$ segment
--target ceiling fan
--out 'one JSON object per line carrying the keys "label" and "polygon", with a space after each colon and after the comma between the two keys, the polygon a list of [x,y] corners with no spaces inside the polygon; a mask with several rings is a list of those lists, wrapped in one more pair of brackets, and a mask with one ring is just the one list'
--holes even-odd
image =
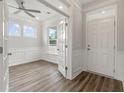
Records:
{"label": "ceiling fan", "polygon": [[29,12],[40,13],[42,12],[38,10],[28,9],[27,10],[24,6],[24,1],[22,0],[15,0],[18,5],[18,7],[16,7],[9,5],[7,6],[17,9],[19,9],[13,13],[16,14],[17,14],[21,12],[21,11],[25,11],[23,12],[25,13],[29,16],[35,18],[35,16]]}

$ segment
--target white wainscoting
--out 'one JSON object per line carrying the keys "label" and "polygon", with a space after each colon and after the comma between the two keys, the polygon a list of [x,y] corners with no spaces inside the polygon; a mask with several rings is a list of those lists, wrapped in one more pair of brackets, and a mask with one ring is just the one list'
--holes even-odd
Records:
{"label": "white wainscoting", "polygon": [[13,49],[9,49],[9,53],[13,53],[11,54],[13,55],[9,56],[9,66],[17,65],[26,63],[36,61],[41,59],[41,57],[42,49],[40,48],[11,48]]}
{"label": "white wainscoting", "polygon": [[[83,71],[86,71],[87,69],[87,59],[86,50],[82,50],[84,49],[80,50],[82,49],[78,50],[73,50],[72,55],[73,53],[72,58],[72,67],[73,65],[72,70],[72,75],[73,73],[72,77],[74,78],[78,75]],[[115,78],[122,81],[123,83],[123,87],[124,85],[124,52],[118,52],[117,57],[116,67],[115,69],[116,71],[116,73],[115,76],[116,74]]]}
{"label": "white wainscoting", "polygon": [[123,87],[124,85],[124,52],[120,52],[118,51],[117,59],[116,68],[116,74],[117,72],[116,76],[117,74],[117,79],[121,80],[122,82],[123,80]]}
{"label": "white wainscoting", "polygon": [[81,72],[86,70],[86,54],[85,50],[81,49],[77,50],[73,50],[72,53],[72,78],[74,78],[80,74]]}
{"label": "white wainscoting", "polygon": [[124,88],[124,80],[123,82],[123,90]]}
{"label": "white wainscoting", "polygon": [[3,59],[2,61],[3,56],[4,55],[0,54],[0,91],[3,91],[2,87],[3,83],[3,70],[4,72],[3,67]]}
{"label": "white wainscoting", "polygon": [[59,56],[55,53],[57,52],[49,51],[48,48],[44,47],[42,47],[42,48],[41,52],[42,50],[41,54],[40,59],[46,61],[56,64],[58,64],[59,61],[58,60]]}
{"label": "white wainscoting", "polygon": [[59,56],[55,54],[54,54],[43,53],[41,57],[41,59],[46,61],[51,62],[57,64],[58,64],[59,60],[58,62],[58,58]]}

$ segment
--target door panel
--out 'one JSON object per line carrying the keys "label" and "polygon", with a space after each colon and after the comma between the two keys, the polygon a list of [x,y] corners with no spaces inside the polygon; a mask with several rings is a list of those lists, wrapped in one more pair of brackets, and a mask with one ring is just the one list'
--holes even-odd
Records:
{"label": "door panel", "polygon": [[111,76],[113,77],[114,73],[113,74],[114,68],[114,58],[115,52],[114,47],[115,33],[114,28],[115,30],[114,23],[114,17],[110,17],[108,18],[93,20],[88,22],[88,70],[89,70],[99,73],[106,75]]}
{"label": "door panel", "polygon": [[62,19],[64,20],[60,21],[60,23],[58,27],[58,35],[57,46],[59,58],[58,60],[59,64],[58,65],[59,67],[58,68],[61,74],[65,77],[66,77],[66,68],[65,70],[66,66],[66,47],[65,49],[66,42],[66,27],[65,22],[66,24],[66,19]]}
{"label": "door panel", "polygon": [[2,16],[3,12],[2,14],[3,10],[2,12],[3,7],[2,9],[3,5],[2,7],[3,3],[4,2],[0,1],[0,49],[1,47],[0,54],[0,92],[4,91],[3,90],[3,79],[4,81],[3,74],[3,20]]}
{"label": "door panel", "polygon": [[7,31],[8,27],[7,29],[8,23],[8,10],[6,9],[8,9],[6,4],[6,0],[4,0],[3,4],[4,6],[4,12],[3,21],[4,25],[3,23],[3,30],[4,28],[3,33],[3,91],[8,91],[8,72],[9,74],[8,69],[8,54],[7,41],[8,43],[7,35]]}
{"label": "door panel", "polygon": [[6,36],[5,32],[7,31],[6,28],[6,22],[5,18],[7,17],[3,16],[3,12],[4,13],[6,12],[2,10],[4,9],[5,10],[4,6],[5,7],[4,3],[5,5],[5,1],[0,1],[0,45],[2,52],[0,52],[0,91],[3,92],[7,91],[7,87],[8,81],[7,83],[8,79],[7,81],[8,77],[7,78],[8,74],[7,68],[8,69],[7,63],[8,65],[7,60],[7,55],[5,43],[6,43],[5,40],[5,36]]}
{"label": "door panel", "polygon": [[97,41],[98,37],[97,33],[98,35],[97,31],[98,25],[97,27],[97,22],[96,21],[92,21],[88,23],[88,69],[92,71],[96,72],[96,68],[94,67],[96,64],[97,61],[98,63],[98,58],[97,60],[98,54],[98,49],[97,51],[98,46],[98,42]]}

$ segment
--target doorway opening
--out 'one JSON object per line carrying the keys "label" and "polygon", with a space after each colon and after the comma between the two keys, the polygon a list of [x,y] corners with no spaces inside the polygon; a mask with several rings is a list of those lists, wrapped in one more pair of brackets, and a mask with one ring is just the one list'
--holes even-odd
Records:
{"label": "doorway opening", "polygon": [[[35,0],[29,1],[31,0],[7,0],[8,9],[9,13],[7,28],[7,42],[8,58],[9,67],[10,67],[9,71],[10,75],[9,80],[9,87],[10,91],[12,91],[22,83],[17,81],[20,79],[23,80],[27,80],[27,78],[17,78],[22,74],[27,73],[29,74],[26,75],[32,75],[30,74],[31,69],[36,70],[34,68],[41,65],[42,69],[46,72],[48,67],[53,68],[55,67],[49,67],[52,65],[46,65],[46,63],[49,64],[55,64],[57,68],[57,70],[66,80],[67,76],[67,70],[68,51],[68,23],[69,17],[65,15],[61,14],[53,9],[44,5],[44,3]],[[37,74],[38,72],[40,77],[40,71],[37,71]],[[31,73],[35,73],[35,71],[34,71]],[[30,72],[26,72],[26,71],[26,70]],[[31,76],[32,78],[33,80],[33,76]],[[31,79],[30,77],[29,80]]]}

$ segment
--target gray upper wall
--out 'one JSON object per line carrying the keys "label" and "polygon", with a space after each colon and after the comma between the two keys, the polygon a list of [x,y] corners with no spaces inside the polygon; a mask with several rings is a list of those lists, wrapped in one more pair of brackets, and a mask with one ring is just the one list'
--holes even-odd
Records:
{"label": "gray upper wall", "polygon": [[2,41],[2,36],[3,38],[2,34],[3,36],[2,32],[3,34],[3,30],[2,27],[3,29],[2,25],[3,27],[2,23],[3,19],[2,21],[2,11],[3,13],[2,8],[2,3],[0,1],[0,47],[1,47],[3,42]]}
{"label": "gray upper wall", "polygon": [[120,2],[118,4],[118,51],[124,51],[124,0],[120,0]]}
{"label": "gray upper wall", "polygon": [[81,9],[78,7],[74,6],[73,9],[73,18],[72,31],[72,49],[74,50],[78,50],[83,48],[83,35],[82,37],[83,33],[82,34],[83,27],[83,22],[82,24],[83,20],[82,18],[83,18]]}

